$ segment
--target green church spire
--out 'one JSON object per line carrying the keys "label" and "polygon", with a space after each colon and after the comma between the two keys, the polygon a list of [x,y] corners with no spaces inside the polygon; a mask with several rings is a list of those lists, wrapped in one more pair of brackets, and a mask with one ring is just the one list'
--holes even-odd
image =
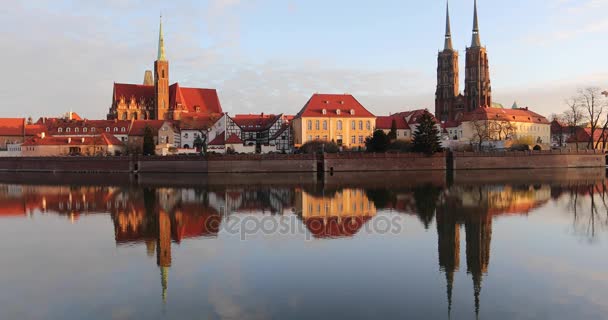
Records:
{"label": "green church spire", "polygon": [[165,51],[164,42],[163,32],[162,25],[162,14],[160,17],[160,28],[159,33],[158,52],[158,56],[157,60],[160,61],[166,61]]}

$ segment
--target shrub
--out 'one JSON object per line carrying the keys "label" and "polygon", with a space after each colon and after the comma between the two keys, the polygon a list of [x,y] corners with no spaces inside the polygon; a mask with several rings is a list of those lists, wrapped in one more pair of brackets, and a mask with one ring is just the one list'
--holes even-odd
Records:
{"label": "shrub", "polygon": [[389,137],[381,130],[376,130],[371,137],[366,138],[365,143],[366,147],[366,151],[369,152],[382,153],[387,151],[390,141]]}
{"label": "shrub", "polygon": [[339,148],[336,143],[332,142],[317,140],[307,142],[301,146],[300,153],[311,154],[323,151],[327,153],[339,153]]}

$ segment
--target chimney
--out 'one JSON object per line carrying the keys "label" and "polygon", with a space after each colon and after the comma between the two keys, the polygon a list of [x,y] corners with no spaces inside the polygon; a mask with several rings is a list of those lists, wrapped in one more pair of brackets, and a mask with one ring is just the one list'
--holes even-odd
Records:
{"label": "chimney", "polygon": [[67,140],[68,144],[70,144],[72,139],[70,138],[68,138],[68,142]]}

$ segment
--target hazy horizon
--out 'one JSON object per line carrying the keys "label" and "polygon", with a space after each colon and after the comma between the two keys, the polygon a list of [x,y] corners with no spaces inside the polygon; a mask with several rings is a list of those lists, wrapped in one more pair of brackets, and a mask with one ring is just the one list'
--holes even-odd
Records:
{"label": "hazy horizon", "polygon": [[[6,72],[0,83],[2,97],[6,107],[0,117],[55,116],[71,110],[89,119],[104,118],[110,106],[113,82],[142,83],[145,70],[152,69],[157,50],[159,14],[162,12],[171,83],[178,82],[183,86],[217,88],[224,111],[232,113],[297,113],[313,93],[351,93],[373,113],[380,115],[418,108],[434,109],[437,55],[443,45],[445,22],[445,1],[333,1],[329,3],[317,0],[303,1],[257,0],[162,1],[158,0],[60,1],[27,0],[5,4],[0,26],[4,41],[0,44]],[[608,0],[528,0],[500,1],[478,0],[481,42],[488,48],[494,101],[510,107],[513,102],[547,116],[565,110],[564,100],[575,94],[578,87],[601,86],[608,80],[608,74],[599,68],[606,44],[598,40],[608,26],[601,13],[608,8]],[[464,88],[464,51],[471,41],[473,0],[451,0],[450,7],[454,48],[460,52],[461,92]]]}

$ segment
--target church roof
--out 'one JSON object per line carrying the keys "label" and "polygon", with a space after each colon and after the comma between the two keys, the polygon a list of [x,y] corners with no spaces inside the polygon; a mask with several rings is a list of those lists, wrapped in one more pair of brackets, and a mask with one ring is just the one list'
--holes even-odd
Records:
{"label": "church roof", "polygon": [[545,117],[529,110],[527,108],[513,109],[485,108],[481,107],[474,111],[465,113],[463,118],[463,122],[477,120],[495,120],[515,122],[520,122],[541,124],[545,124],[549,125],[550,123]]}
{"label": "church roof", "polygon": [[0,136],[23,136],[25,132],[25,118],[0,118]]}
{"label": "church roof", "polygon": [[[194,88],[181,87],[177,82],[169,87],[169,106],[174,109],[180,104],[183,112],[200,114],[222,113],[222,109],[216,89]],[[114,83],[114,101],[117,102],[122,98],[128,101],[133,98],[137,101],[141,100],[154,102],[155,90],[154,86],[132,84]]]}
{"label": "church roof", "polygon": [[[298,114],[298,117],[336,117],[349,118],[376,117],[370,112],[350,94],[314,94]],[[325,109],[325,115],[323,112]]]}

